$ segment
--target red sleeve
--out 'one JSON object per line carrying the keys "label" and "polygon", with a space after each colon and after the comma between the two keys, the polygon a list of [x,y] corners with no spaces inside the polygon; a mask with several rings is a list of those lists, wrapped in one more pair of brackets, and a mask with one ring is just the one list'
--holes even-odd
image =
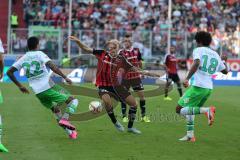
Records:
{"label": "red sleeve", "polygon": [[169,55],[167,55],[165,59],[165,62],[164,62],[167,66],[169,59]]}

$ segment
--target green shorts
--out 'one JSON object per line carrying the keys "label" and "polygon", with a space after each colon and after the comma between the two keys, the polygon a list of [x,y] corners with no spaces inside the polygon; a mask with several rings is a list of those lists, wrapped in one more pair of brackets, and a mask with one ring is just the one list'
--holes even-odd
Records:
{"label": "green shorts", "polygon": [[184,94],[184,95],[179,99],[178,104],[183,107],[202,107],[208,98],[211,94],[212,93],[212,89],[200,88],[202,87],[191,86]]}
{"label": "green shorts", "polygon": [[49,89],[38,94],[36,94],[37,97],[44,106],[50,109],[55,106],[57,105],[61,105],[62,104],[71,96],[69,92],[60,86],[58,85],[54,85],[53,87]]}

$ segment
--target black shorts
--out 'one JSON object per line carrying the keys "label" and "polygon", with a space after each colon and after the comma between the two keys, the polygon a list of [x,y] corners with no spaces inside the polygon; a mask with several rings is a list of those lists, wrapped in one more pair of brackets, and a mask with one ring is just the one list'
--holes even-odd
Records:
{"label": "black shorts", "polygon": [[99,86],[98,89],[98,91],[100,98],[105,94],[107,94],[111,97],[115,98],[117,100],[124,101],[130,94],[131,96],[131,94],[126,87],[122,86],[114,86],[116,87],[110,86]]}
{"label": "black shorts", "polygon": [[180,79],[178,75],[179,74],[174,74],[168,73],[167,76],[167,82],[171,81],[170,80],[170,79],[174,82],[176,83],[180,81]]}
{"label": "black shorts", "polygon": [[140,78],[135,78],[137,79],[133,79],[123,80],[123,85],[127,87],[126,88],[129,90],[130,88],[131,86],[134,91],[140,91],[144,90],[144,88],[142,82]]}

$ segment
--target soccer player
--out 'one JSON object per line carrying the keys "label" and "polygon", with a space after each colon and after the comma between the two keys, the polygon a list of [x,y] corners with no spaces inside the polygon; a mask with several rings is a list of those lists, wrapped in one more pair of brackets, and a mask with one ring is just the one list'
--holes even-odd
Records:
{"label": "soccer player", "polygon": [[208,125],[211,126],[214,121],[215,107],[213,106],[207,107],[203,106],[206,101],[212,93],[213,86],[211,76],[215,73],[219,71],[226,75],[228,72],[227,66],[225,62],[228,58],[225,56],[220,57],[217,52],[213,51],[209,46],[212,40],[211,36],[208,32],[200,31],[196,33],[195,37],[198,47],[194,49],[193,54],[193,63],[188,74],[187,74],[186,78],[183,83],[184,87],[189,87],[189,81],[192,77],[191,85],[189,89],[185,93],[179,100],[176,109],[176,113],[185,116],[187,121],[187,134],[182,138],[178,140],[183,141],[190,141],[195,142],[194,129],[194,119],[195,115],[200,114],[205,114],[208,119]]}
{"label": "soccer player", "polygon": [[[0,79],[4,78],[3,77],[4,62],[3,57],[4,50],[1,39],[0,40]],[[1,141],[2,133],[2,123],[1,114],[0,117],[0,153],[1,151],[4,152],[8,152],[8,149],[3,145]],[[1,103],[3,102],[3,98],[0,90],[0,100],[1,98],[0,102],[1,100],[0,104]]]}
{"label": "soccer player", "polygon": [[126,60],[123,56],[118,54],[119,50],[119,46],[120,44],[118,40],[111,40],[107,43],[108,47],[108,52],[104,50],[97,50],[90,48],[81,42],[80,40],[73,36],[68,38],[76,42],[81,49],[87,52],[95,55],[98,60],[96,80],[96,85],[99,91],[99,95],[105,105],[105,108],[112,122],[117,129],[122,132],[125,130],[121,124],[116,118],[114,114],[111,98],[112,97],[119,99],[126,102],[130,106],[129,113],[128,132],[136,134],[140,134],[142,132],[132,126],[134,122],[137,110],[137,104],[135,99],[126,88],[126,87],[122,85],[122,77],[124,77],[124,73],[126,73],[131,70],[138,71],[146,75],[159,77],[159,75],[150,73],[146,71],[141,71]]}
{"label": "soccer player", "polygon": [[[125,76],[123,80],[123,85],[127,87],[127,89],[130,89],[130,86],[136,92],[140,100],[139,102],[141,111],[141,121],[146,122],[150,122],[150,120],[148,116],[146,116],[146,107],[145,105],[146,103],[144,95],[144,88],[142,83],[141,78],[139,73],[134,71],[129,71]],[[119,54],[123,55],[133,66],[140,68],[142,68],[142,63],[141,61],[143,60],[140,52],[138,48],[133,48],[132,43],[132,37],[128,34],[124,37],[123,42],[124,49],[121,50]],[[126,113],[126,103],[122,102],[121,101],[121,105],[123,120],[123,122],[128,122],[128,119]]]}
{"label": "soccer player", "polygon": [[182,90],[180,81],[177,71],[177,60],[175,56],[175,48],[173,45],[170,49],[170,54],[166,54],[165,59],[165,65],[167,76],[167,81],[165,87],[165,95],[164,100],[171,101],[172,99],[172,98],[168,96],[168,92],[169,86],[170,86],[172,81],[177,84],[178,90],[180,97],[182,96]]}
{"label": "soccer player", "polygon": [[[65,90],[61,87],[57,85],[51,80],[49,71],[47,70],[47,66],[55,73],[61,76],[69,85],[73,82],[64,75],[61,71],[51,60],[48,56],[41,51],[38,50],[39,46],[39,39],[35,37],[30,37],[27,42],[28,47],[29,51],[23,56],[13,64],[13,65],[7,72],[7,74],[11,80],[15,83],[21,92],[24,93],[29,94],[29,90],[19,82],[14,75],[14,72],[23,68],[25,72],[27,79],[28,77],[29,84],[36,96],[44,106],[51,110],[55,115],[59,125],[65,129],[70,139],[77,139],[77,133],[76,129],[68,120],[70,115],[76,111],[78,104],[78,100],[72,96]],[[64,104],[64,102],[67,106],[65,112],[62,114],[59,108],[60,105]]]}

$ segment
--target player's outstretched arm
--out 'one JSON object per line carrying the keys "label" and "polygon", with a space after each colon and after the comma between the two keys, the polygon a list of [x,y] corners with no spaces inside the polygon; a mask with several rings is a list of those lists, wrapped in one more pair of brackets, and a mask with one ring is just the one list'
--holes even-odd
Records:
{"label": "player's outstretched arm", "polygon": [[188,82],[195,72],[196,72],[200,65],[200,61],[201,60],[197,59],[195,60],[194,60],[192,65],[188,73],[186,78],[185,79],[183,83],[184,87],[188,87],[189,86],[189,82]]}
{"label": "player's outstretched arm", "polygon": [[15,86],[19,86],[18,87],[22,93],[24,93],[29,94],[29,93],[28,89],[21,84],[16,78],[14,75],[14,71],[15,72],[18,70],[14,67],[11,67],[7,72],[8,77],[17,85]]}
{"label": "player's outstretched arm", "polygon": [[76,42],[80,48],[87,52],[92,53],[93,53],[93,49],[82,43],[78,38],[74,36],[70,36],[69,39]]}
{"label": "player's outstretched arm", "polygon": [[226,55],[222,55],[221,58],[225,67],[225,69],[221,71],[221,73],[226,74],[228,74],[228,67],[226,63],[227,59],[227,56]]}
{"label": "player's outstretched arm", "polygon": [[60,76],[65,79],[68,84],[72,84],[72,81],[64,75],[60,69],[51,61],[48,61],[46,64],[46,66],[50,68],[52,71]]}
{"label": "player's outstretched arm", "polygon": [[146,70],[141,70],[140,68],[133,66],[131,70],[132,70],[146,76],[154,77],[158,77],[157,78],[162,76],[164,74],[161,74],[150,72]]}

